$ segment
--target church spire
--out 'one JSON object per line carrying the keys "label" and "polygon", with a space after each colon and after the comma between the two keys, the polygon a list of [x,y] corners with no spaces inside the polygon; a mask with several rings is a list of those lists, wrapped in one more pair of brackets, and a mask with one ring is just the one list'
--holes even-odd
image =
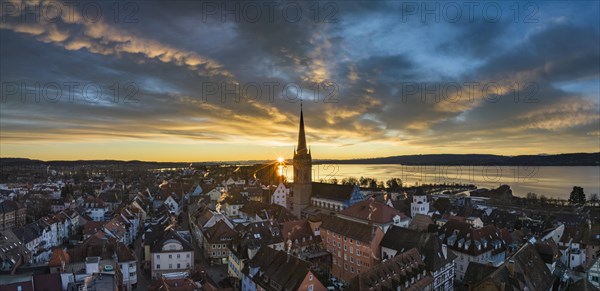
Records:
{"label": "church spire", "polygon": [[307,148],[305,134],[304,123],[302,105],[302,100],[301,102],[301,106],[300,123],[299,128],[298,143],[297,150],[296,148],[297,153],[305,153],[307,152]]}

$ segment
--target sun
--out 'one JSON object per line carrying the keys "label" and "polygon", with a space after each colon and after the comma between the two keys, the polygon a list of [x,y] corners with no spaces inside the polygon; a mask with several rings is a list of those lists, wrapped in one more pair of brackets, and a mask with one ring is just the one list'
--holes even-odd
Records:
{"label": "sun", "polygon": [[282,163],[286,160],[282,157],[278,157],[277,160],[279,163]]}

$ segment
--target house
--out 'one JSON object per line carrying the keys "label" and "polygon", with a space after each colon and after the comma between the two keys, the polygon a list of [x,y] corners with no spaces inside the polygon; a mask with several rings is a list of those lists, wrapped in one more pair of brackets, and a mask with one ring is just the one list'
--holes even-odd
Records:
{"label": "house", "polygon": [[414,217],[418,214],[428,215],[430,203],[429,203],[427,195],[424,194],[420,188],[419,189],[413,196],[413,199],[411,203],[411,216]]}
{"label": "house", "polygon": [[260,244],[269,247],[279,250],[284,250],[284,240],[280,230],[279,226],[276,222],[270,221],[260,222],[250,223],[246,225],[240,225],[236,226],[235,230],[242,235],[248,237],[252,237],[258,240]]}
{"label": "house", "polygon": [[380,255],[381,253],[380,243],[384,235],[383,231],[378,227],[336,217],[332,216],[323,216],[320,231],[321,238],[326,249],[332,256],[332,261],[331,274],[343,281],[348,282],[357,274],[378,264],[381,259]]}
{"label": "house", "polygon": [[339,212],[337,216],[344,219],[378,227],[385,233],[391,225],[394,225],[404,227],[408,227],[410,220],[408,216],[394,208],[382,202],[378,201],[373,198],[368,198],[370,199],[358,202]]}
{"label": "house", "polygon": [[[66,251],[59,249],[54,249],[51,257],[49,261],[49,265],[51,273],[58,272],[68,278],[75,272],[76,278],[81,274],[85,274],[89,277],[95,273],[110,274],[115,275],[119,285],[130,286],[135,286],[137,283],[137,258],[132,250],[119,241],[113,238],[100,238],[96,236],[92,236],[79,245]],[[70,277],[70,281],[74,278]]]}
{"label": "house", "polygon": [[320,226],[314,229],[312,227],[308,219],[298,220],[281,223],[281,230],[285,247],[285,251],[298,257],[307,260],[311,257],[313,257],[317,254],[324,251],[322,247],[322,243],[320,233]]}
{"label": "house", "polygon": [[284,252],[267,247],[262,247],[253,258],[248,261],[243,271],[241,290],[249,291],[264,290],[310,290],[319,291],[326,290],[325,286],[320,282],[312,271],[309,263]]}
{"label": "house", "polygon": [[561,251],[562,255],[562,263],[566,265],[569,269],[573,269],[577,267],[581,266],[585,263],[586,255],[586,250],[583,244],[583,239],[584,231],[581,227],[573,226],[565,226],[564,231],[558,242],[557,242]]}
{"label": "house", "polygon": [[167,229],[161,237],[154,242],[151,251],[151,273],[153,278],[157,279],[167,273],[182,272],[188,272],[193,267],[194,259],[194,250],[189,239],[184,238],[182,234],[172,229]]}
{"label": "house", "polygon": [[102,221],[106,220],[106,214],[109,210],[108,206],[105,205],[104,201],[96,197],[92,196],[88,196],[84,201],[83,205],[85,209],[86,214],[91,217],[95,221]]}
{"label": "house", "polygon": [[208,203],[212,209],[215,209],[216,205],[224,190],[223,191],[221,187],[215,187],[206,193],[205,195],[208,199]]}
{"label": "house", "polygon": [[417,249],[413,248],[394,257],[359,274],[352,279],[350,284],[346,290],[354,290],[358,291],[367,290],[420,290],[427,291],[432,289],[433,278],[429,275]]}
{"label": "house", "polygon": [[238,233],[231,227],[231,225],[223,220],[220,220],[210,227],[203,231],[203,248],[204,256],[211,264],[226,264],[229,256],[229,244]]}
{"label": "house", "polygon": [[26,221],[26,207],[22,206],[19,202],[10,200],[5,200],[0,203],[0,230],[5,230],[25,225]]}
{"label": "house", "polygon": [[197,212],[192,215],[191,226],[198,245],[202,246],[203,244],[204,235],[203,232],[207,229],[213,226],[220,221],[224,221],[228,224],[229,228],[233,229],[234,227],[228,218],[222,213],[213,211],[207,207],[198,208]]}
{"label": "house", "polygon": [[164,204],[169,208],[170,212],[174,214],[175,215],[179,215],[183,207],[183,198],[174,193],[173,193],[167,197],[164,201]]}
{"label": "house", "polygon": [[414,230],[421,232],[427,232],[430,226],[431,225],[435,224],[431,217],[427,215],[421,214],[415,214],[409,224],[408,228]]}
{"label": "house", "polygon": [[591,221],[588,221],[588,226],[585,233],[583,243],[585,246],[586,262],[591,262],[600,256],[600,224],[592,224]]}
{"label": "house", "polygon": [[591,261],[586,269],[586,277],[589,282],[594,286],[597,288],[600,288],[600,260],[597,256],[593,261]]}
{"label": "house", "polygon": [[230,191],[223,193],[219,199],[217,209],[217,211],[223,211],[228,217],[232,218],[240,216],[239,210],[248,200],[240,194],[239,191],[231,190]]}
{"label": "house", "polygon": [[245,189],[239,192],[250,201],[268,202],[266,201],[268,201],[265,196],[265,192],[266,194],[268,192],[268,188],[262,189],[264,188],[260,187],[254,186],[256,187],[249,187],[243,188]]}
{"label": "house", "polygon": [[312,190],[311,205],[333,211],[340,211],[360,201],[364,200],[364,197],[361,192],[359,187],[355,185],[342,185],[312,182]]}
{"label": "house", "polygon": [[434,233],[421,232],[396,226],[391,226],[384,236],[381,242],[381,256],[384,261],[390,260],[399,255],[413,248],[417,250],[421,255],[427,271],[432,278],[432,288],[435,290],[453,290],[454,272],[456,255],[452,251],[448,251],[447,246],[442,243],[438,236]]}
{"label": "house", "polygon": [[253,258],[260,248],[265,247],[269,247],[278,250],[284,250],[284,243],[283,236],[280,231],[278,224],[273,222],[268,221],[266,222],[261,222],[251,223],[247,225],[238,225],[236,228],[237,234],[228,246],[229,251],[228,266],[228,273],[232,277],[241,280],[242,276],[241,272],[245,265],[246,261]]}
{"label": "house", "polygon": [[12,231],[8,230],[0,231],[0,272],[10,274],[14,274],[16,270],[20,265],[25,264],[30,261],[31,257],[30,251],[26,247],[15,235]]}
{"label": "house", "polygon": [[46,230],[40,227],[40,226],[37,222],[33,222],[22,227],[18,227],[11,230],[14,234],[22,243],[27,249],[31,255],[31,261],[34,262],[44,261],[46,256],[45,251],[48,246],[47,244],[47,240],[44,240]]}
{"label": "house", "polygon": [[280,183],[277,187],[273,192],[271,196],[271,201],[270,201],[272,204],[276,204],[285,207],[287,207],[287,203],[288,197],[290,193],[290,188],[287,188],[284,183]]}
{"label": "house", "polygon": [[463,280],[465,273],[470,262],[474,262],[487,264],[488,263],[495,266],[499,266],[505,259],[507,247],[496,227],[492,225],[488,225],[478,229],[474,228],[468,223],[456,220],[450,220],[437,232],[442,241],[457,257],[455,261],[455,279],[461,281]]}
{"label": "house", "polygon": [[297,219],[288,209],[284,207],[277,204],[267,204],[262,202],[254,201],[249,201],[239,209],[239,214],[240,218],[250,222],[258,222],[265,221],[269,220],[274,221],[281,223],[288,221],[292,221]]}
{"label": "house", "polygon": [[552,274],[536,251],[534,246],[527,242],[516,252],[511,256],[494,271],[479,282],[472,285],[471,290],[519,290],[551,290],[554,283],[554,278]]}
{"label": "house", "polygon": [[123,200],[123,196],[122,191],[114,189],[106,191],[105,191],[99,194],[98,198],[102,200],[104,204],[108,209],[108,211],[113,211],[119,207],[122,204]]}

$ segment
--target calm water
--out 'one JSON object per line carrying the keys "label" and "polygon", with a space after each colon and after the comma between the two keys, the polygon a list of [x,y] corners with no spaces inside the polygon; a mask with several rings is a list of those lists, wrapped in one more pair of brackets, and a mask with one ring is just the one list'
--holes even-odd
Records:
{"label": "calm water", "polygon": [[[508,166],[413,166],[391,165],[352,165],[325,164],[313,166],[313,181],[336,179],[341,180],[348,177],[371,177],[384,182],[393,177],[402,179],[405,185],[440,183],[465,183],[474,184],[481,188],[493,188],[503,184],[510,184],[514,196],[525,196],[527,192],[532,192],[549,197],[562,198],[568,198],[573,186],[582,186],[586,194],[600,193],[600,167],[558,167],[554,166],[542,167]],[[290,181],[292,180],[293,172],[290,166],[283,170]]]}

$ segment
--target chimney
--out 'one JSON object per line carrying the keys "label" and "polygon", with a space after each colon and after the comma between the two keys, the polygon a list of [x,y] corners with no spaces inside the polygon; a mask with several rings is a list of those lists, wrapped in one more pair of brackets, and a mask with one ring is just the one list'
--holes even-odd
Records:
{"label": "chimney", "polygon": [[508,261],[507,267],[512,277],[514,274],[514,269],[515,263],[513,259],[512,259]]}
{"label": "chimney", "polygon": [[445,259],[447,259],[447,246],[446,244],[442,244],[442,252]]}

